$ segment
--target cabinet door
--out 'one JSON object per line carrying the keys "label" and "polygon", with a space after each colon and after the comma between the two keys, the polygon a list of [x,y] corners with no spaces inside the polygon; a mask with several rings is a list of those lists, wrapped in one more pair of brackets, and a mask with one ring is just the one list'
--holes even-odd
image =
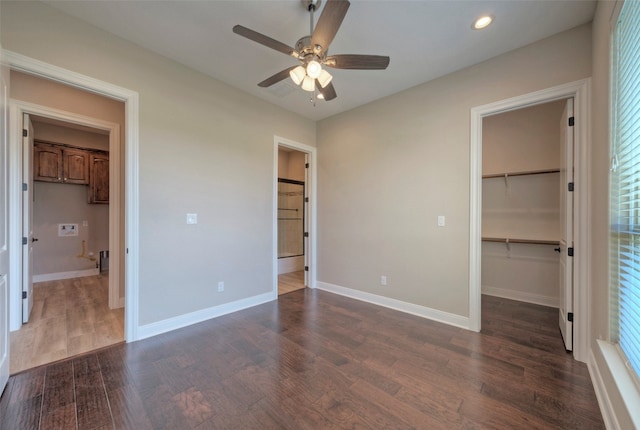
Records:
{"label": "cabinet door", "polygon": [[71,184],[80,184],[87,185],[89,182],[89,152],[79,149],[65,148],[62,150],[63,164],[63,182]]}
{"label": "cabinet door", "polygon": [[38,181],[55,182],[62,182],[62,151],[60,148],[49,145],[36,144],[34,147],[34,180]]}
{"label": "cabinet door", "polygon": [[88,203],[100,203],[109,204],[109,155],[100,153],[90,153],[90,172],[89,195]]}

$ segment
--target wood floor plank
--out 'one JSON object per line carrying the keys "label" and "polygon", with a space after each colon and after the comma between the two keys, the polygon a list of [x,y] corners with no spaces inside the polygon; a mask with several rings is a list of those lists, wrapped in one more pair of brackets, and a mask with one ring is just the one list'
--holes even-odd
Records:
{"label": "wood floor plank", "polygon": [[[134,343],[121,343],[89,354],[13,375],[0,401],[0,428],[30,429],[69,428],[100,430],[105,429],[327,429],[421,428],[438,429],[603,429],[604,426],[587,367],[565,352],[557,331],[557,310],[496,298],[483,299],[483,332],[476,333],[317,290],[302,289],[283,295],[275,301]],[[80,281],[73,284],[78,306],[91,300]]]}

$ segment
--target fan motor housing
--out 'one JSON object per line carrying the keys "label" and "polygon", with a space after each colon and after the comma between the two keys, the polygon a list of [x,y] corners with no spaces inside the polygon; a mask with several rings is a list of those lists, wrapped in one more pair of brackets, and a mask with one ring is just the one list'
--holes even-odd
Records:
{"label": "fan motor housing", "polygon": [[320,8],[322,1],[323,0],[301,0],[302,3],[305,8],[305,10],[309,11],[313,9],[314,10],[316,10]]}

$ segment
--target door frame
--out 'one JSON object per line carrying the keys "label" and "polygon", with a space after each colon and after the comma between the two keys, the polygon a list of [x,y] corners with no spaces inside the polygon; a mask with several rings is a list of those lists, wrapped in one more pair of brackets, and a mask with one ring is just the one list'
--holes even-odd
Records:
{"label": "door frame", "polygon": [[587,363],[589,354],[590,310],[591,290],[588,267],[588,261],[590,245],[589,225],[589,202],[590,182],[589,171],[591,139],[590,134],[590,104],[591,78],[577,81],[484,105],[473,107],[470,112],[470,194],[469,279],[469,329],[476,331],[481,331],[481,294],[482,170],[482,119],[489,116],[570,97],[574,97],[574,114],[577,119],[574,128],[574,178],[576,185],[574,196],[574,243],[575,253],[573,258],[574,266],[574,359]]}
{"label": "door frame", "polygon": [[[3,50],[2,55],[6,63],[11,69],[44,78],[123,102],[125,106],[125,125],[124,160],[125,175],[124,192],[124,224],[125,236],[124,243],[120,243],[120,251],[124,252],[125,302],[125,340],[129,343],[138,339],[139,319],[139,165],[139,97],[137,92],[28,57],[11,51]],[[21,225],[21,205],[22,183],[20,162],[16,162],[16,151],[10,149],[10,192],[9,199],[11,207],[10,218],[10,225]],[[10,309],[16,309],[21,303],[21,279],[20,258],[18,254],[22,253],[21,235],[15,234],[16,229],[12,228],[14,234],[10,237],[11,252],[10,261],[11,286]],[[10,330],[17,330],[21,325],[12,313],[10,324]],[[17,132],[13,123],[9,131],[13,137]],[[114,233],[120,234],[121,225]]]}
{"label": "door frame", "polygon": [[[108,132],[109,138],[110,163],[109,168],[109,194],[113,202],[120,202],[121,191],[120,141],[120,125],[106,121],[36,104],[10,99],[10,146],[22,154],[23,140],[20,131],[24,125],[22,119],[24,114],[35,115],[61,121],[70,124],[80,125]],[[121,229],[120,204],[109,204],[109,249],[114,250],[111,254],[114,258],[110,261],[109,292],[109,308],[114,309],[124,306],[124,299],[120,298],[119,291],[121,247],[120,233]],[[19,174],[22,178],[22,168]]]}
{"label": "door frame", "polygon": [[307,206],[308,210],[305,214],[309,235],[306,242],[305,253],[305,264],[309,269],[306,278],[308,279],[307,286],[314,289],[316,285],[317,253],[316,250],[317,242],[316,237],[317,233],[316,210],[317,176],[316,171],[317,162],[316,158],[316,148],[311,146],[278,136],[274,136],[274,154],[273,193],[272,197],[273,203],[272,220],[273,218],[272,232],[273,254],[272,258],[273,264],[273,290],[272,288],[273,299],[278,299],[278,226],[277,222],[278,214],[278,151],[279,147],[286,147],[306,154],[306,157],[309,167],[306,171],[306,179],[305,188],[309,201]]}

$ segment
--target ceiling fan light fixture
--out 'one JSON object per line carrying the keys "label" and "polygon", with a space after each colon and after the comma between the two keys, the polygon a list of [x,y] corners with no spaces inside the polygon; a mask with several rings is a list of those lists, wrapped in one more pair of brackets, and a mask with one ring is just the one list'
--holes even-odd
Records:
{"label": "ceiling fan light fixture", "polygon": [[306,72],[308,76],[314,79],[317,79],[320,75],[323,70],[319,62],[315,61],[316,60],[313,60],[309,61],[306,67]]}
{"label": "ceiling fan light fixture", "polygon": [[315,90],[315,79],[314,79],[309,76],[305,76],[302,82],[302,89],[310,92]]}
{"label": "ceiling fan light fixture", "polygon": [[324,95],[322,93],[318,93],[317,95],[317,99],[324,100]]}
{"label": "ceiling fan light fixture", "polygon": [[289,73],[292,80],[296,85],[300,85],[302,83],[304,78],[305,78],[306,74],[305,70],[303,66],[297,66],[296,68],[292,69]]}
{"label": "ceiling fan light fixture", "polygon": [[332,79],[332,75],[325,70],[323,68],[321,72],[317,79],[321,87],[324,88],[330,83]]}

